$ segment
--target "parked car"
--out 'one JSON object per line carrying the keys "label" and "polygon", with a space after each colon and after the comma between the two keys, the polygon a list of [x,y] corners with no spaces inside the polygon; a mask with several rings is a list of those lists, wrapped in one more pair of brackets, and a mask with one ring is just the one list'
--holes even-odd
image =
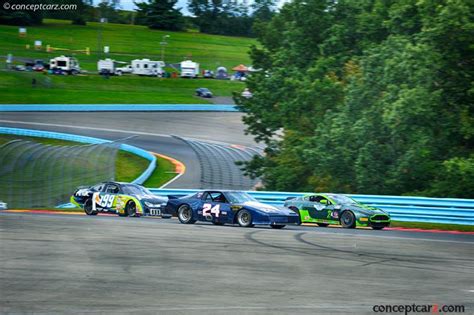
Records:
{"label": "parked car", "polygon": [[186,224],[192,224],[198,221],[211,222],[216,225],[233,224],[238,224],[242,227],[252,227],[255,225],[269,225],[273,228],[278,229],[282,228],[289,224],[298,224],[299,219],[297,214],[289,209],[261,203],[245,192],[239,191],[227,191],[205,190],[191,195],[178,198],[170,195],[164,211],[169,214],[176,215],[181,223]]}
{"label": "parked car", "polygon": [[35,62],[32,68],[33,71],[40,72],[44,71],[46,69],[44,64],[43,60],[35,60]]}
{"label": "parked car", "polygon": [[303,196],[286,200],[284,205],[298,214],[302,223],[315,223],[321,227],[325,227],[331,224],[340,225],[344,228],[354,228],[358,226],[371,227],[374,229],[379,230],[389,226],[391,221],[390,215],[384,211],[380,209],[360,203],[349,197],[341,194],[310,194]]}
{"label": "parked car", "polygon": [[205,98],[212,98],[213,96],[212,92],[209,89],[205,88],[199,88],[197,89],[196,90],[196,95]]}
{"label": "parked car", "polygon": [[172,217],[163,213],[167,198],[156,196],[144,187],[136,184],[109,181],[111,182],[103,182],[93,186],[80,188],[76,190],[71,198],[71,202],[77,206],[81,207],[87,215],[96,215],[100,212],[111,213],[115,213],[121,216],[140,216],[144,215],[159,216],[166,218]]}

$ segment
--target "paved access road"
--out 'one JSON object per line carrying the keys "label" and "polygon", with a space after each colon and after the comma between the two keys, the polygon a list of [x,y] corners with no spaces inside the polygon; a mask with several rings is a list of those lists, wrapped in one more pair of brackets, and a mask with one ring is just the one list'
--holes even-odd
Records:
{"label": "paved access road", "polygon": [[0,313],[66,313],[207,314],[301,313],[312,314],[373,314],[372,307],[376,304],[465,304],[467,314],[472,314],[474,307],[474,267],[472,263],[474,250],[474,236],[363,230],[345,230],[338,228],[294,227],[282,230],[263,228],[243,228],[205,224],[183,225],[174,219],[124,218],[109,216],[42,215],[2,213],[0,217]]}

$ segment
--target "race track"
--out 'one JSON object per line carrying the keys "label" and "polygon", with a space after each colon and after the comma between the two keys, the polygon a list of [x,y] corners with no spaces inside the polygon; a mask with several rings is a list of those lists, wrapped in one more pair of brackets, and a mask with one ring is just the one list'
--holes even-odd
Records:
{"label": "race track", "polygon": [[[211,188],[252,189],[256,182],[247,178],[243,178],[241,170],[232,161],[252,158],[247,153],[257,154],[262,151],[252,138],[244,134],[244,126],[241,120],[242,113],[188,112],[119,112],[65,113],[57,112],[53,113],[35,112],[15,113],[1,112],[0,117],[0,125],[8,127],[25,128],[70,133],[112,140],[116,140],[134,136],[126,142],[147,150],[167,155],[177,159],[186,165],[186,173],[166,188]],[[207,155],[201,156],[189,145],[190,140],[214,148]],[[218,173],[208,168],[202,168],[203,160],[211,162],[217,166]],[[220,152],[224,152],[224,158],[215,158]],[[172,136],[177,136],[184,139],[179,139]]]}
{"label": "race track", "polygon": [[347,230],[336,228],[297,227],[284,229],[223,227],[206,224],[182,225],[176,219],[122,218],[114,216],[43,215],[0,213],[1,260],[0,313],[59,313],[210,314],[300,313],[311,314],[373,314],[372,307],[377,304],[463,304],[467,315],[474,311],[474,267],[472,263],[474,236],[389,231]]}

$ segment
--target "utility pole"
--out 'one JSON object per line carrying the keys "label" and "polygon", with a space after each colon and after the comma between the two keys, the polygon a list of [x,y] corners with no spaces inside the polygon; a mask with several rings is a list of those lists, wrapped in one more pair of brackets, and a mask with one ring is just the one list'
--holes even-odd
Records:
{"label": "utility pole", "polygon": [[162,40],[160,43],[161,47],[161,61],[165,62],[164,61],[165,55],[165,47],[168,43],[167,44],[166,39],[170,37],[170,35],[163,35]]}

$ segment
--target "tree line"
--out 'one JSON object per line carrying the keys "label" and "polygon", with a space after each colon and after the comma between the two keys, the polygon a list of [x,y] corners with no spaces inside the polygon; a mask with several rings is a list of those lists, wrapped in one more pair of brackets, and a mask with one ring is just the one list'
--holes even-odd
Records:
{"label": "tree line", "polygon": [[234,96],[246,116],[247,132],[266,145],[265,155],[244,164],[243,169],[249,175],[262,178],[263,189],[286,191],[308,191],[374,194],[413,195],[474,198],[474,44],[474,6],[472,1],[446,0],[295,0],[285,5],[269,22],[260,25],[257,36],[262,46],[252,48],[251,55],[254,67],[263,69],[247,80],[247,85],[254,95],[250,99]]}
{"label": "tree line", "polygon": [[[102,18],[106,18],[109,23],[117,23],[145,25],[152,29],[157,29],[177,31],[195,28],[204,33],[237,36],[254,36],[254,26],[262,22],[269,21],[274,14],[275,8],[274,0],[257,0],[250,6],[230,0],[189,0],[187,8],[193,16],[184,16],[177,4],[177,0],[151,0],[136,3],[137,11],[128,11],[120,10],[120,0],[101,1],[96,7],[92,0],[68,0],[68,4],[77,4],[77,9],[68,11],[13,11],[0,8],[0,24],[20,25],[24,26],[41,24],[44,18],[51,18],[71,20],[73,24],[84,25],[89,21],[98,21]],[[10,4],[19,3],[23,4],[32,3],[58,3],[54,0],[11,0]]]}

